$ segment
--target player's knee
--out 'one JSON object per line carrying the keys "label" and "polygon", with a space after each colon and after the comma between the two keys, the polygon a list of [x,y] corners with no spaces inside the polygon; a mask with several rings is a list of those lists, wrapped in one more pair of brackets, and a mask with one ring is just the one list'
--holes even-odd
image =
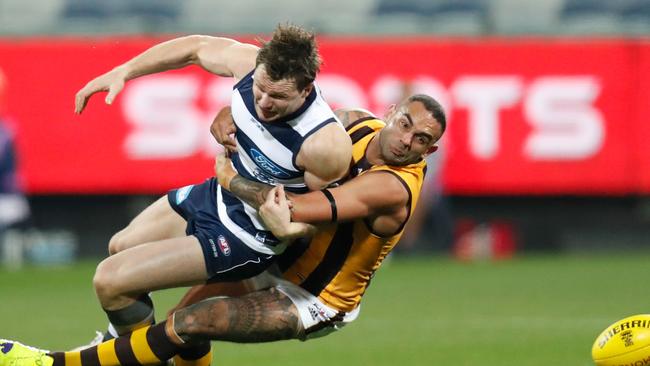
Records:
{"label": "player's knee", "polygon": [[118,286],[119,282],[117,278],[116,269],[110,262],[109,260],[104,260],[97,266],[95,274],[93,278],[93,286],[100,302],[104,306],[106,306],[108,301],[115,298],[120,294],[120,290]]}
{"label": "player's knee", "polygon": [[113,255],[122,251],[128,248],[128,243],[126,239],[126,235],[124,235],[124,230],[118,232],[112,236],[109,242],[108,249],[110,255]]}

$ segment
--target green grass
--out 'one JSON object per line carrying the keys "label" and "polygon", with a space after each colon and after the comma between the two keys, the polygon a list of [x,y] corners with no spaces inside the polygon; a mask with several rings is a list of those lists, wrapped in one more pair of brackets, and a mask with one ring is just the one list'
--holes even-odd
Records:
{"label": "green grass", "polygon": [[[294,341],[255,345],[214,343],[215,365],[371,365],[538,366],[557,365],[590,366],[590,347],[597,334],[609,324],[628,315],[650,312],[650,293],[645,285],[650,274],[648,263],[650,253],[590,256],[544,256],[520,258],[504,262],[460,263],[443,257],[397,258],[387,263],[378,273],[365,297],[360,318],[342,331],[321,339],[304,342]],[[14,272],[0,271],[0,338],[16,339],[42,348],[61,349],[87,342],[95,329],[103,329],[107,323],[90,286],[95,263],[87,262],[64,268],[29,268]],[[160,315],[180,297],[182,289],[158,293],[155,299]]]}

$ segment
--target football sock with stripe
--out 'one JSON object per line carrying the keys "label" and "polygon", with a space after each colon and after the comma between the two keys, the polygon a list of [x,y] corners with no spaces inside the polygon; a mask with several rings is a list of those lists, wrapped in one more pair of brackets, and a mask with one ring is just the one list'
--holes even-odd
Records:
{"label": "football sock with stripe", "polygon": [[180,351],[179,354],[173,357],[174,363],[175,366],[210,366],[212,359],[212,355],[210,342],[202,342]]}
{"label": "football sock with stripe", "polygon": [[[109,329],[111,326],[118,335],[123,335],[145,326],[150,325],[155,323],[153,302],[149,294],[143,294],[132,304],[124,308],[117,310],[105,310],[105,311],[110,322]],[[115,337],[115,333],[108,331],[103,340],[107,340]]]}
{"label": "football sock with stripe", "polygon": [[56,352],[49,354],[54,360],[53,366],[114,366],[159,364],[164,361],[171,358],[184,349],[183,347],[173,341],[167,334],[165,329],[167,321],[158,324],[141,328],[127,335],[119,337],[81,351],[73,352]]}

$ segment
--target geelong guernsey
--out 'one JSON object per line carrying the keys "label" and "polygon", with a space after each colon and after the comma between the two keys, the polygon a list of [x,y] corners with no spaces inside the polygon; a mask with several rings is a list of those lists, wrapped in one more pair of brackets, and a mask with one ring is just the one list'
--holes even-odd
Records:
{"label": "geelong guernsey", "polygon": [[[296,164],[296,158],[304,141],[312,134],[329,123],[339,123],[331,109],[323,99],[316,85],[301,107],[296,111],[280,119],[269,122],[261,121],[254,108],[253,83],[253,71],[243,78],[234,86],[231,105],[233,119],[237,128],[235,135],[237,146],[237,153],[232,156],[233,165],[239,174],[248,179],[272,185],[283,184],[288,191],[303,193],[308,191],[304,178],[304,172]],[[252,249],[265,254],[281,254],[288,243],[281,242],[265,229],[255,209],[220,187],[217,190],[218,214],[226,228],[238,237]]]}

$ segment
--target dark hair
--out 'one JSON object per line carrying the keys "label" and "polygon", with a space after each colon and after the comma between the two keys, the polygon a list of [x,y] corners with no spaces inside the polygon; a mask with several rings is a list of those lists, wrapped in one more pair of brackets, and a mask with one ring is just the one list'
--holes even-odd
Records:
{"label": "dark hair", "polygon": [[444,110],[439,102],[432,97],[428,95],[424,94],[416,94],[409,97],[404,103],[405,104],[413,102],[418,102],[422,103],[427,111],[431,112],[436,121],[441,125],[441,133],[444,133],[446,129],[446,116]]}
{"label": "dark hair", "polygon": [[320,71],[321,59],[317,47],[314,34],[298,26],[290,24],[280,24],[275,30],[270,41],[264,42],[258,53],[256,60],[256,66],[264,64],[267,73],[271,80],[276,81],[284,79],[294,79],[298,90],[302,90],[315,80],[316,74]]}

